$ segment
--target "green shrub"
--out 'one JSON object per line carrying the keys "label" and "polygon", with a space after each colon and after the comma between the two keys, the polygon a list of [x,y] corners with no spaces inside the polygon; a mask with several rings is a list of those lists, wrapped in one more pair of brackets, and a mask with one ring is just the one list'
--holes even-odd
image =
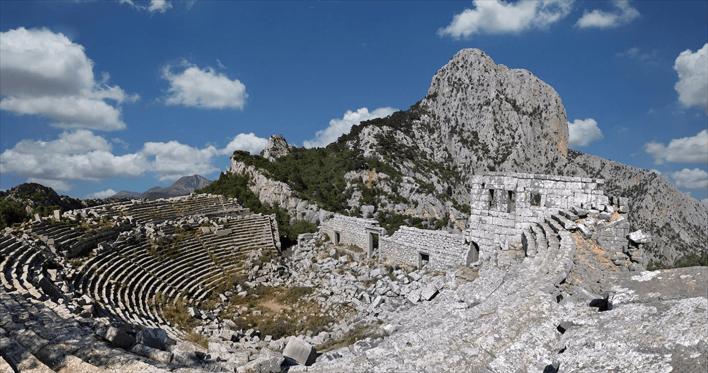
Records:
{"label": "green shrub", "polygon": [[0,198],[0,229],[10,226],[17,223],[20,223],[30,218],[29,217],[25,210],[24,206],[20,203],[16,201],[12,200],[8,198]]}

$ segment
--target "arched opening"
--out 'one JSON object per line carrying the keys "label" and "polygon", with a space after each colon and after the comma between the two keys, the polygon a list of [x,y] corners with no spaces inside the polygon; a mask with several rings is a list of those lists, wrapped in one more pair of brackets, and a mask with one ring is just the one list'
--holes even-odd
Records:
{"label": "arched opening", "polygon": [[470,266],[473,263],[478,261],[479,259],[479,247],[475,242],[471,242],[470,244],[470,248],[468,250],[466,254],[465,263],[466,266]]}

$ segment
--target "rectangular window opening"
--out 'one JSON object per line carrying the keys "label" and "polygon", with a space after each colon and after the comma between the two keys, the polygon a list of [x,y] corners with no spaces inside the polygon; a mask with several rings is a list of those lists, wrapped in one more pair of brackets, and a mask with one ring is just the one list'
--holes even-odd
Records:
{"label": "rectangular window opening", "polygon": [[534,207],[540,207],[541,205],[541,194],[537,192],[531,192],[530,197],[530,205]]}
{"label": "rectangular window opening", "polygon": [[513,191],[508,191],[507,206],[507,213],[511,213],[515,211],[515,192]]}

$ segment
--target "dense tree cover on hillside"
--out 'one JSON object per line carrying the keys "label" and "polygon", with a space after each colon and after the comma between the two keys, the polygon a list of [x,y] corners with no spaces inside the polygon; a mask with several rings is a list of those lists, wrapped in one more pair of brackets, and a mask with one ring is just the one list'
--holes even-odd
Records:
{"label": "dense tree cover on hillside", "polygon": [[96,203],[96,201],[83,201],[66,196],[57,194],[53,189],[36,183],[24,183],[3,192],[0,191],[0,229],[9,226],[29,220],[35,214],[42,216],[50,215],[56,209],[63,211],[74,209],[82,208]]}
{"label": "dense tree cover on hillside", "polygon": [[0,229],[10,226],[17,223],[20,223],[28,219],[28,214],[26,213],[24,205],[17,201],[6,198],[0,197]]}
{"label": "dense tree cover on hillside", "polygon": [[294,148],[291,153],[272,162],[262,157],[253,155],[242,151],[235,151],[233,158],[246,164],[256,167],[275,180],[286,183],[297,193],[300,198],[315,202],[320,207],[330,211],[343,212],[347,209],[347,201],[352,195],[346,191],[347,184],[343,175],[350,171],[373,170],[385,173],[393,178],[401,178],[400,173],[388,165],[372,158],[365,158],[360,152],[351,150],[338,143],[334,143],[325,148],[306,149],[302,148]]}

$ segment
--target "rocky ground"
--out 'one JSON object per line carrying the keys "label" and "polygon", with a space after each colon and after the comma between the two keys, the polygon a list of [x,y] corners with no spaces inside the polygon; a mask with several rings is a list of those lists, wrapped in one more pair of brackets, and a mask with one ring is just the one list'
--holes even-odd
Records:
{"label": "rocky ground", "polygon": [[[302,236],[298,245],[293,247],[282,259],[278,258],[262,265],[253,266],[247,280],[234,291],[218,295],[222,300],[216,310],[197,310],[206,320],[213,319],[196,330],[207,336],[207,352],[209,357],[231,365],[239,371],[252,371],[238,368],[246,363],[249,368],[258,365],[260,370],[275,365],[276,359],[284,359],[282,352],[291,338],[297,338],[301,343],[313,346],[321,355],[318,359],[329,359],[353,346],[372,346],[381,341],[384,336],[393,332],[398,327],[388,322],[392,315],[420,304],[429,303],[442,291],[449,280],[444,273],[431,273],[410,268],[396,268],[360,258],[356,251],[348,247],[336,247],[319,234]],[[463,276],[474,279],[474,271],[467,270]],[[281,328],[277,326],[282,320],[289,326]],[[239,310],[233,314],[230,310],[235,304]],[[294,290],[298,297],[286,297]],[[288,332],[300,332],[292,335],[281,335]]]}
{"label": "rocky ground", "polygon": [[[444,272],[398,267],[368,259],[359,248],[332,245],[322,234],[305,234],[281,256],[253,255],[247,258],[249,271],[198,305],[186,306],[183,316],[192,329],[175,336],[160,329],[135,327],[104,316],[97,318],[92,300],[72,292],[65,276],[71,277],[72,263],[59,258],[47,275],[61,290],[62,298],[40,300],[0,288],[0,356],[14,365],[0,364],[0,371],[79,371],[192,372],[213,371],[246,372],[483,372],[542,371],[705,372],[708,353],[708,266],[655,271],[639,271],[637,253],[605,250],[591,237],[623,217],[577,210],[578,218],[537,240],[537,254],[505,269],[486,262],[479,267],[454,269]],[[46,243],[30,234],[12,231],[13,237],[38,247]],[[650,239],[638,231],[629,236],[635,244]],[[157,238],[164,224],[146,226]],[[98,218],[87,217],[94,225],[107,224]],[[217,223],[203,217],[193,224]]]}

